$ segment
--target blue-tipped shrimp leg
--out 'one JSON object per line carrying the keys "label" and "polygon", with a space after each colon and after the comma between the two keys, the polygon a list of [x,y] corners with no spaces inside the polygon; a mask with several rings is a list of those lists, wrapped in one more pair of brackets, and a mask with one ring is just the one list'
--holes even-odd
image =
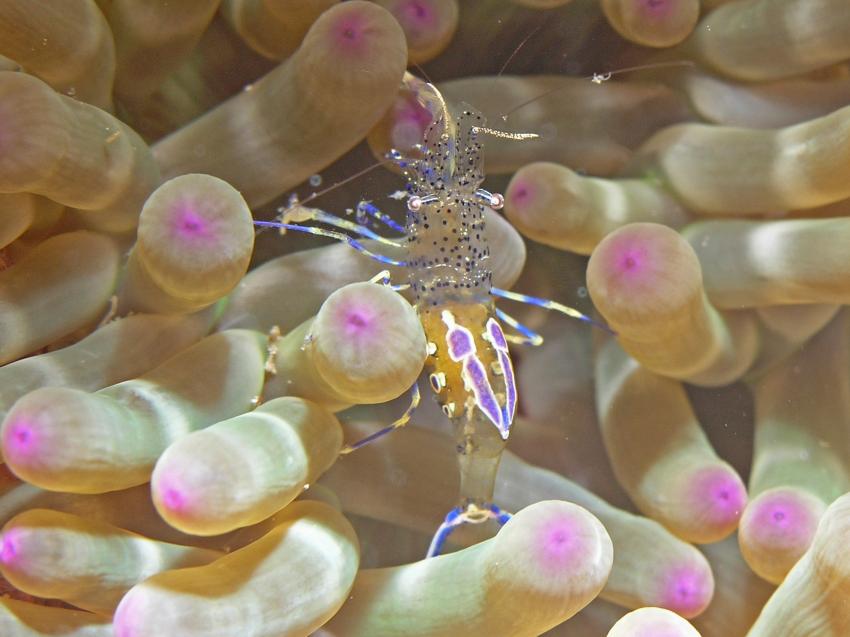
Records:
{"label": "blue-tipped shrimp leg", "polygon": [[539,346],[543,344],[544,340],[542,336],[521,323],[499,308],[495,308],[496,316],[503,322],[519,332],[522,336],[509,335],[505,335],[506,340],[518,344],[524,345]]}
{"label": "blue-tipped shrimp leg", "polygon": [[[604,330],[614,335],[614,333],[608,326],[587,316],[573,308],[551,300],[514,292],[493,287],[489,290],[492,295],[502,298],[540,307],[549,310],[556,311]],[[525,332],[514,322],[506,321],[513,327],[525,334]],[[540,337],[540,341],[534,344],[542,344],[542,337]]]}
{"label": "blue-tipped shrimp leg", "polygon": [[421,397],[418,386],[415,383],[411,389],[411,401],[408,407],[402,415],[397,420],[377,431],[351,444],[344,445],[340,451],[340,455],[346,455],[364,446],[373,442],[379,438],[406,425],[409,421],[413,413],[420,403]]}
{"label": "blue-tipped shrimp leg", "polygon": [[484,515],[484,519],[469,519],[469,510],[459,506],[450,511],[434,535],[427,551],[426,557],[434,557],[440,554],[444,545],[452,531],[459,526],[470,523],[477,523],[491,519],[497,521],[500,526],[505,524],[512,516],[495,505],[491,505],[487,511],[482,512]]}
{"label": "blue-tipped shrimp leg", "polygon": [[[260,227],[267,227],[302,232],[335,239],[342,242],[346,243],[354,249],[363,254],[383,264],[399,266],[405,266],[407,262],[387,256],[375,253],[366,248],[360,241],[346,234],[323,228],[271,221],[258,221],[254,220],[254,225]],[[397,247],[401,247],[399,244],[393,244]]]}
{"label": "blue-tipped shrimp leg", "polygon": [[393,230],[402,234],[405,234],[405,228],[396,222],[388,215],[380,210],[369,201],[362,201],[357,205],[356,212],[356,217],[359,223],[367,216],[372,218]]}

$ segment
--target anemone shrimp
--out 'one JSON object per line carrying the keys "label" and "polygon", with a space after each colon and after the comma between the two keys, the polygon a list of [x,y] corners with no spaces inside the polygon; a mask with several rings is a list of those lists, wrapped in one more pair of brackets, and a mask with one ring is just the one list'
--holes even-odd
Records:
{"label": "anemone shrimp", "polygon": [[[408,282],[393,288],[410,290],[428,342],[425,367],[431,387],[444,414],[453,424],[461,479],[458,505],[447,514],[431,543],[427,556],[438,555],[452,529],[464,523],[478,524],[493,519],[503,525],[511,516],[492,501],[496,474],[516,414],[517,388],[508,343],[540,345],[543,338],[495,306],[495,298],[503,298],[551,309],[589,323],[596,322],[576,310],[556,302],[493,287],[489,264],[490,250],[485,233],[485,206],[498,211],[504,203],[503,196],[481,188],[484,179],[482,134],[505,136],[520,140],[534,136],[489,129],[482,115],[467,105],[454,114],[436,87],[407,74],[404,82],[432,117],[413,158],[392,150],[390,157],[401,169],[407,181],[407,218],[404,228],[372,205],[362,202],[357,211],[406,236],[398,239],[383,237],[366,226],[295,202],[283,211],[280,221],[255,221],[256,226],[306,232],[345,241],[355,249],[380,262],[407,268]],[[341,453],[349,453],[406,424],[421,398],[414,384],[411,405],[401,418],[363,439],[345,447]],[[405,250],[403,261],[374,253],[344,230]],[[500,321],[515,329],[518,334],[504,334]],[[300,224],[312,220],[337,229]],[[373,279],[390,284],[387,272]]]}

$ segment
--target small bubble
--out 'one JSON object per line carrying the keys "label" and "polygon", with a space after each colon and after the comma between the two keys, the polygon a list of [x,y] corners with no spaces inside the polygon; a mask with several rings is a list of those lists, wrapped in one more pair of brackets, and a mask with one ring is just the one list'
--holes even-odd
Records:
{"label": "small bubble", "polygon": [[313,174],[309,179],[309,184],[314,187],[319,187],[322,183],[322,179],[321,175],[317,174]]}
{"label": "small bubble", "polygon": [[576,292],[579,297],[582,298],[586,298],[588,295],[587,287],[581,286],[579,287],[578,287]]}
{"label": "small bubble", "polygon": [[42,39],[42,44],[43,46],[47,46],[48,42],[48,37],[47,39],[46,37]]}
{"label": "small bubble", "polygon": [[75,87],[71,86],[73,87],[69,87],[66,92],[67,95],[72,97],[76,95],[76,91]]}
{"label": "small bubble", "polygon": [[254,87],[254,85],[252,84],[248,84],[243,87],[243,92],[247,92],[251,91]]}

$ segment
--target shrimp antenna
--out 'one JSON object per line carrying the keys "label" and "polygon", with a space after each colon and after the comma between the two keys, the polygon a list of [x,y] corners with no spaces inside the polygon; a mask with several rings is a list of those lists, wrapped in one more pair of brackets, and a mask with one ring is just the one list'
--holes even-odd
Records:
{"label": "shrimp antenna", "polygon": [[[307,213],[309,218],[324,222],[330,225],[355,231],[359,234],[396,247],[402,247],[393,241],[377,235],[367,228],[359,224],[355,224],[339,217],[316,209],[306,207],[307,204],[337,189],[342,186],[363,176],[392,160],[388,158],[376,162],[321,190],[313,193],[303,200],[298,199],[296,194],[291,195],[288,204],[277,209],[283,222],[286,215],[304,211],[294,216],[303,216]],[[391,217],[382,212],[368,201],[363,200],[357,206],[357,216],[368,216],[398,232],[404,232],[404,228],[393,221]],[[258,233],[263,232],[270,228],[277,228],[283,231],[290,229],[299,231],[301,227],[289,227],[284,223],[254,221],[254,225],[259,228]],[[351,245],[363,253],[368,253],[356,246]],[[325,235],[340,240],[337,235]],[[320,234],[314,231],[308,231],[314,234]]]}
{"label": "shrimp antenna", "polygon": [[298,205],[304,205],[318,198],[327,194],[348,183],[365,175],[379,167],[391,161],[387,159],[380,160],[353,174],[319,191],[312,194],[305,199],[298,201]]}
{"label": "shrimp antenna", "polygon": [[506,60],[498,72],[497,77],[501,76],[507,67],[517,54],[523,47],[535,34],[541,30],[544,25],[541,23],[524,38]]}
{"label": "shrimp antenna", "polygon": [[[628,67],[602,73],[594,73],[589,76],[585,76],[580,79],[585,79],[597,84],[601,84],[615,76],[636,71],[675,67],[692,67],[696,66],[694,62],[686,60],[681,60],[677,61],[664,62]],[[517,105],[501,116],[502,121],[507,121],[508,117],[517,111],[537,101],[560,91],[564,90],[567,86],[559,86],[534,97]]]}
{"label": "shrimp antenna", "polygon": [[[290,203],[284,207],[278,208],[278,212],[283,211],[299,206],[302,206],[315,200],[358,178],[387,163],[390,160],[383,160],[375,163],[317,192],[315,192],[302,201],[297,199],[297,195],[292,195],[290,199]],[[280,226],[267,225],[255,221],[254,225],[259,227],[258,233],[262,233],[270,227],[276,227],[280,228]]]}
{"label": "shrimp antenna", "polygon": [[428,74],[420,64],[416,63],[411,63],[422,75],[422,76],[429,84],[434,85],[434,83]]}
{"label": "shrimp antenna", "polygon": [[481,132],[496,137],[521,141],[531,139],[536,139],[540,137],[540,135],[536,133],[523,133],[504,131],[499,129],[495,129],[483,126],[475,126],[471,128],[476,133]]}

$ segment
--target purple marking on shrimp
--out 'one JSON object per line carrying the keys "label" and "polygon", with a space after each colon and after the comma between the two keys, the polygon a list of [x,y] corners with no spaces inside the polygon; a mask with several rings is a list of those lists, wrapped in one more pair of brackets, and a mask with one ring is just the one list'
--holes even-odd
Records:
{"label": "purple marking on shrimp", "polygon": [[503,420],[505,424],[505,430],[508,431],[515,417],[517,400],[517,391],[514,372],[511,359],[508,353],[497,348],[497,354],[502,369],[505,386],[506,397],[505,404],[503,408]]}
{"label": "purple marking on shrimp", "polygon": [[472,333],[464,327],[457,324],[452,313],[446,310],[442,314],[442,320],[447,325],[446,342],[450,358],[455,362],[459,362],[463,360],[468,356],[474,355],[477,351]]}
{"label": "purple marking on shrimp", "polygon": [[463,361],[463,374],[472,389],[476,404],[498,429],[503,439],[508,439],[508,426],[504,423],[502,410],[499,405],[494,392],[489,382],[485,368],[476,355],[470,355]]}
{"label": "purple marking on shrimp", "polygon": [[465,328],[457,325],[455,328],[448,330],[446,340],[448,347],[450,356],[454,362],[459,362],[468,356],[475,355],[476,351],[473,336],[470,331]]}
{"label": "purple marking on shrimp", "polygon": [[499,351],[504,352],[508,352],[508,345],[500,325],[495,319],[489,318],[486,324],[487,332],[494,347]]}
{"label": "purple marking on shrimp", "polygon": [[505,431],[509,430],[516,413],[517,391],[514,372],[508,349],[508,345],[500,325],[494,318],[489,318],[486,324],[487,333],[489,340],[496,350],[499,362],[502,369],[506,396],[505,403],[502,409],[502,420],[504,424]]}

